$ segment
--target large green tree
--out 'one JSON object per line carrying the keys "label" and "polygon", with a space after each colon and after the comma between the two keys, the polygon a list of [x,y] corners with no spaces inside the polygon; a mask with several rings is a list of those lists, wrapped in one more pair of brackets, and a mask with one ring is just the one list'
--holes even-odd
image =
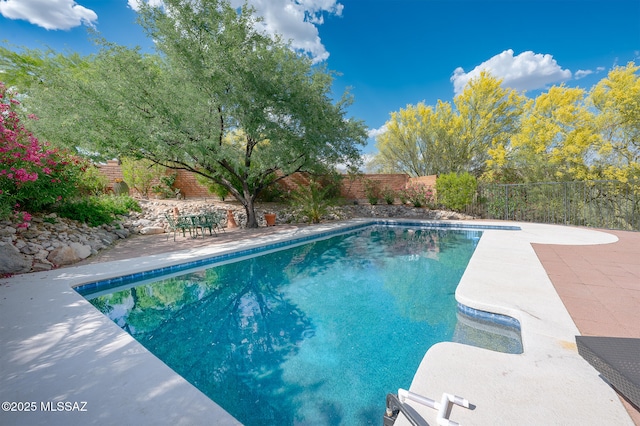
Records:
{"label": "large green tree", "polygon": [[37,129],[50,140],[101,154],[144,158],[170,168],[191,171],[225,187],[246,208],[248,228],[257,226],[254,207],[256,198],[265,187],[297,171],[318,171],[339,163],[358,163],[360,156],[358,146],[365,144],[366,132],[363,123],[346,117],[346,108],[352,100],[347,93],[336,103],[331,98],[332,74],[322,67],[314,67],[309,59],[293,52],[288,44],[259,32],[249,8],[234,9],[228,2],[220,0],[199,1],[165,0],[163,9],[144,5],[140,11],[140,22],[148,34],[155,41],[159,56],[103,42],[99,53],[82,61],[61,61],[58,56],[49,55],[49,65],[41,67],[43,83],[32,86],[28,105],[40,116]]}

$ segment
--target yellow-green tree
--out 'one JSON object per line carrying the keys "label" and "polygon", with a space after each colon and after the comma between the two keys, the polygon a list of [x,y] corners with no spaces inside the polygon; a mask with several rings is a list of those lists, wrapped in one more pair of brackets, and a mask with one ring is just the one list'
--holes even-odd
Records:
{"label": "yellow-green tree", "polygon": [[455,110],[450,103],[439,101],[435,108],[421,103],[415,106],[411,105],[391,114],[391,118],[385,125],[387,130],[377,138],[378,154],[373,162],[384,172],[402,172],[412,175],[424,175],[469,172],[478,176],[484,171],[491,157],[489,153],[491,149],[504,149],[508,144],[509,136],[517,131],[525,97],[512,90],[501,88],[501,81],[492,77],[486,73],[482,73],[478,78],[470,81],[462,94],[454,98]]}
{"label": "yellow-green tree", "polygon": [[466,147],[461,146],[457,133],[459,120],[449,103],[439,101],[435,108],[424,104],[410,105],[400,111],[391,113],[391,118],[385,125],[386,131],[377,138],[378,153],[373,163],[383,172],[390,173],[406,173],[412,176],[420,176],[443,173],[459,169],[460,163],[457,159],[466,154]]}
{"label": "yellow-green tree", "polygon": [[[460,118],[460,127],[458,136],[462,144],[467,147],[468,157],[460,159],[466,163],[461,171],[467,171],[475,176],[479,176],[484,173],[490,159],[490,150],[500,151],[508,149],[510,136],[518,131],[523,107],[525,103],[525,96],[512,89],[501,87],[502,80],[495,78],[486,72],[481,72],[480,76],[469,81],[463,92],[453,100]],[[461,170],[451,170],[456,172]]]}
{"label": "yellow-green tree", "polygon": [[605,179],[612,179],[625,181],[636,178],[640,178],[640,78],[637,73],[640,68],[632,62],[625,67],[618,67],[609,72],[608,77],[600,81],[591,91],[591,98],[599,113],[597,119],[602,138],[602,143],[598,152],[598,160],[595,172]]}
{"label": "yellow-green tree", "polygon": [[[523,117],[520,131],[511,138],[510,152],[504,156],[503,164],[509,164],[510,168],[517,170],[520,180],[532,182],[549,181],[583,180],[592,177],[590,166],[597,155],[600,139],[594,114],[590,108],[586,92],[579,88],[569,88],[562,85],[552,87],[549,91],[540,95],[533,101],[528,102]],[[496,158],[503,158],[501,153],[491,153]]]}

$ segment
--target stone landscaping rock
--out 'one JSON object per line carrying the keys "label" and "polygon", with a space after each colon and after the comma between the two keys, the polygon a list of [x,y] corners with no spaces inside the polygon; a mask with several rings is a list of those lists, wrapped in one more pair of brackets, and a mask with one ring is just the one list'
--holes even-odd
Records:
{"label": "stone landscaping rock", "polygon": [[91,255],[91,247],[77,242],[74,242],[68,245],[74,250],[74,251],[77,257],[81,259],[85,259]]}
{"label": "stone landscaping rock", "polygon": [[118,229],[113,232],[121,239],[126,239],[130,234],[128,230],[124,229]]}
{"label": "stone landscaping rock", "polygon": [[159,227],[147,226],[140,229],[139,233],[143,235],[147,235],[160,234],[165,233],[165,229],[163,227]]}
{"label": "stone landscaping rock", "polygon": [[50,270],[54,268],[53,264],[45,260],[41,260],[43,261],[35,261],[31,269],[31,272],[38,272]]}
{"label": "stone landscaping rock", "polygon": [[53,264],[59,266],[69,265],[77,262],[81,260],[72,247],[65,245],[55,249],[48,255],[47,260]]}
{"label": "stone landscaping rock", "polygon": [[139,228],[137,227],[142,228],[149,227],[153,226],[153,221],[152,221],[148,219],[140,219],[136,220],[132,223],[134,227]]}
{"label": "stone landscaping rock", "polygon": [[39,252],[40,248],[36,246],[32,243],[28,243],[20,249],[20,252],[27,255],[32,255]]}
{"label": "stone landscaping rock", "polygon": [[10,236],[15,235],[17,231],[16,228],[9,226],[4,227],[0,228],[0,237]]}
{"label": "stone landscaping rock", "polygon": [[32,262],[28,257],[24,255],[16,248],[12,244],[0,243],[0,275],[9,274],[16,274],[29,272],[32,266]]}

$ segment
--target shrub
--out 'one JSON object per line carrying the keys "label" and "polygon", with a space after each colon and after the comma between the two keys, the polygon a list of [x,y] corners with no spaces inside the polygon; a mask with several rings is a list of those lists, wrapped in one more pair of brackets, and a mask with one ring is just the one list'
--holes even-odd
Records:
{"label": "shrub", "polygon": [[[78,194],[78,183],[84,170],[88,166],[87,162],[67,151],[55,149],[45,142],[41,142],[21,124],[16,110],[20,103],[16,98],[16,94],[8,91],[4,84],[0,81],[0,217],[9,217],[12,213],[29,212],[33,213],[45,210],[61,200]],[[38,119],[34,116],[30,115],[29,119]]]}
{"label": "shrub", "polygon": [[97,226],[110,223],[114,220],[114,217],[108,209],[100,203],[98,202],[96,197],[89,197],[66,202],[57,207],[57,211],[59,216],[86,223],[91,226]]}
{"label": "shrub", "polygon": [[225,199],[229,196],[230,192],[228,188],[220,184],[219,184],[212,182],[208,186],[208,191],[216,195],[221,201],[225,201]]}
{"label": "shrub", "polygon": [[142,210],[138,202],[133,198],[129,196],[103,196],[99,198],[100,202],[105,205],[108,209],[112,211],[114,215],[125,215],[133,211],[137,212],[141,212]]}
{"label": "shrub", "polygon": [[90,226],[98,226],[111,223],[116,219],[117,215],[125,215],[132,211],[142,211],[136,200],[128,196],[116,196],[104,195],[102,196],[93,196],[65,202],[59,205],[56,210],[60,216],[86,223]]}
{"label": "shrub", "polygon": [[392,205],[394,203],[395,199],[395,193],[392,189],[387,186],[385,186],[382,192],[382,196],[385,201],[388,205]]}
{"label": "shrub", "polygon": [[403,205],[407,204],[408,199],[408,195],[406,189],[405,189],[398,191],[398,197],[401,204]]}
{"label": "shrub", "polygon": [[99,168],[94,165],[89,165],[82,174],[78,183],[78,189],[80,194],[89,196],[93,195],[96,196],[106,194],[109,183],[109,179],[104,174],[100,172]]}
{"label": "shrub", "polygon": [[455,173],[451,173],[439,176],[436,181],[436,189],[439,204],[449,210],[460,211],[473,202],[473,198],[477,189],[477,179],[467,172],[459,175]]}
{"label": "shrub", "polygon": [[160,182],[159,184],[152,186],[152,191],[156,194],[165,198],[172,198],[176,196],[180,189],[174,189],[173,186],[177,177],[177,171],[167,175],[164,175],[159,178]]}
{"label": "shrub", "polygon": [[428,186],[421,184],[415,184],[410,186],[403,191],[403,198],[410,203],[415,207],[420,207],[427,206],[431,207],[433,204],[433,193],[432,189]]}
{"label": "shrub", "polygon": [[261,190],[258,196],[258,200],[264,202],[278,202],[286,200],[287,196],[286,192],[283,189],[279,182],[275,182],[270,184]]}
{"label": "shrub", "polygon": [[317,176],[317,180],[323,188],[327,189],[326,197],[334,202],[342,198],[341,189],[343,185],[344,178],[342,174],[336,171],[330,171],[321,175]]}
{"label": "shrub", "polygon": [[365,196],[367,197],[368,202],[372,205],[376,205],[379,200],[381,195],[380,186],[379,182],[368,179],[364,179],[363,183],[365,192]]}
{"label": "shrub", "polygon": [[[121,168],[124,180],[142,196],[148,199],[149,193],[153,187],[153,183],[162,179],[165,175],[166,168],[146,159],[136,159],[125,157],[121,161]],[[173,190],[170,195],[174,195]]]}
{"label": "shrub", "polygon": [[323,187],[320,183],[311,179],[308,185],[299,185],[297,189],[291,192],[291,203],[295,210],[294,216],[298,220],[305,218],[311,223],[319,223],[321,218],[327,213],[330,206],[334,204],[335,197],[330,196],[335,189],[333,184],[328,185]]}
{"label": "shrub", "polygon": [[[207,188],[208,192],[217,195],[223,202],[232,192],[225,186],[214,181],[210,178],[206,176],[200,174],[196,174],[196,180],[198,184],[203,186]],[[230,175],[224,177],[226,177],[228,181],[232,183],[234,189],[241,193],[243,192],[242,183],[238,179]],[[262,199],[262,194],[258,197]],[[269,198],[268,194],[265,198]],[[279,195],[275,195],[276,198]]]}

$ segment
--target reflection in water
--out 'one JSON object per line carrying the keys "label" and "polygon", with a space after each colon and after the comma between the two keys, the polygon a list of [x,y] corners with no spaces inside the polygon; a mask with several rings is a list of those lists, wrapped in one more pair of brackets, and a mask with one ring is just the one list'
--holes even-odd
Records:
{"label": "reflection in water", "polygon": [[245,424],[379,424],[386,393],[408,386],[425,352],[436,342],[451,340],[456,326],[456,304],[453,294],[478,240],[480,232],[374,227],[354,233],[332,238],[131,288],[95,298],[91,302],[173,369]]}

